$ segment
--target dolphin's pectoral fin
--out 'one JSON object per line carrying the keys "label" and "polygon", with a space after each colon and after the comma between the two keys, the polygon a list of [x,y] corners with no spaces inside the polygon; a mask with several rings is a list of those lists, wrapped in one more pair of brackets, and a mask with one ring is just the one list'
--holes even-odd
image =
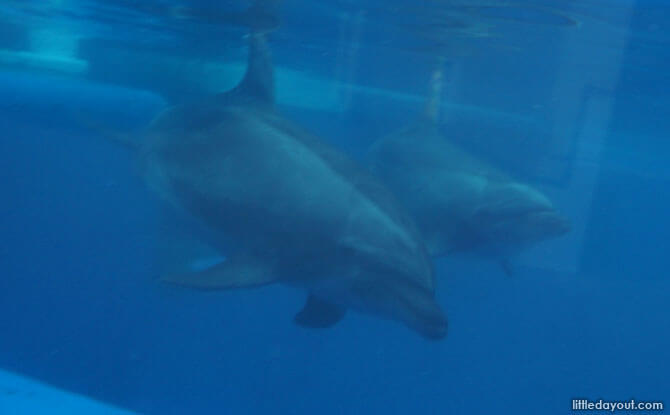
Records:
{"label": "dolphin's pectoral fin", "polygon": [[346,310],[334,304],[322,300],[310,295],[307,300],[302,310],[295,315],[294,322],[302,327],[313,328],[327,328],[331,327],[340,321],[344,316]]}
{"label": "dolphin's pectoral fin", "polygon": [[218,264],[197,272],[184,273],[165,276],[160,279],[164,282],[196,289],[207,290],[221,290],[252,287],[266,285],[276,282],[277,278],[274,274],[272,268],[265,263],[254,258],[244,256],[242,257],[231,257]]}
{"label": "dolphin's pectoral fin", "polygon": [[514,272],[512,268],[512,266],[509,260],[507,259],[502,259],[500,262],[502,269],[506,276],[510,278],[514,276]]}

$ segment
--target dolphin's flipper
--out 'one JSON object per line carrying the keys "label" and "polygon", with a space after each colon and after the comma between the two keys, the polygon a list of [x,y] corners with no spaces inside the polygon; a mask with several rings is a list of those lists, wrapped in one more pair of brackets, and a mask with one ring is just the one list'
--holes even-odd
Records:
{"label": "dolphin's flipper", "polygon": [[331,327],[340,321],[344,316],[346,310],[336,305],[319,299],[310,294],[302,310],[295,315],[294,322],[302,327],[313,328],[326,328]]}
{"label": "dolphin's flipper", "polygon": [[265,263],[254,258],[245,256],[227,258],[222,262],[201,271],[195,272],[176,274],[166,276],[161,279],[164,282],[196,289],[207,290],[221,290],[254,287],[270,284],[276,282],[277,278],[274,274],[272,268]]}

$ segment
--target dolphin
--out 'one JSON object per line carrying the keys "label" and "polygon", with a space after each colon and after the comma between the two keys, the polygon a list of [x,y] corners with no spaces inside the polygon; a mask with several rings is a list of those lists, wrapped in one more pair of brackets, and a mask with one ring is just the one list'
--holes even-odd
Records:
{"label": "dolphin", "polygon": [[510,273],[508,258],[534,243],[565,234],[570,228],[569,221],[556,210],[550,200],[538,190],[512,178],[500,170],[473,156],[442,135],[438,129],[437,118],[442,78],[442,70],[436,70],[431,81],[431,92],[423,116],[411,125],[374,143],[369,153],[369,165],[373,173],[387,184],[413,216],[432,256],[441,256],[456,252],[470,252],[483,256],[500,260],[506,273]]}
{"label": "dolphin", "polygon": [[307,301],[294,320],[298,325],[315,328],[330,327],[343,318],[346,308],[401,322],[426,338],[439,339],[446,335],[447,321],[435,299],[435,279],[430,257],[409,215],[405,213],[389,190],[365,168],[282,116],[275,110],[273,70],[265,33],[253,30],[250,35],[247,68],[243,80],[232,90],[207,97],[197,102],[168,108],[150,123],[140,140],[122,140],[138,154],[141,175],[150,188],[172,205],[207,229],[208,242],[222,254],[234,242],[235,249],[225,252],[226,259],[220,263],[192,272],[165,275],[162,280],[169,283],[205,290],[220,290],[255,287],[279,283],[307,290]]}

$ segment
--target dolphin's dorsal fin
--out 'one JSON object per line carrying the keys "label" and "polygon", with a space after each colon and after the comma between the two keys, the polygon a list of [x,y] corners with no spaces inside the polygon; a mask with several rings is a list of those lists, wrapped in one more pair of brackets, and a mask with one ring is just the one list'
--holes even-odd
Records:
{"label": "dolphin's dorsal fin", "polygon": [[238,85],[230,91],[218,95],[217,98],[225,103],[233,101],[266,106],[273,106],[275,97],[273,68],[265,33],[254,32],[249,35],[249,47],[246,73]]}
{"label": "dolphin's dorsal fin", "polygon": [[249,37],[249,41],[248,64],[246,73],[242,81],[236,88],[245,95],[266,104],[270,104],[274,103],[274,76],[270,53],[265,34],[259,33],[252,33]]}
{"label": "dolphin's dorsal fin", "polygon": [[247,66],[245,74],[237,86],[231,90],[217,95],[216,99],[224,104],[238,103],[273,107],[275,101],[274,70],[266,37],[267,33],[272,31],[277,27],[279,0],[255,0],[247,11],[243,13],[244,17],[241,21],[245,21],[251,32],[248,37],[249,44],[248,49]]}
{"label": "dolphin's dorsal fin", "polygon": [[424,120],[432,124],[437,124],[439,120],[441,97],[443,88],[444,66],[445,58],[439,57],[437,65],[431,76],[429,88],[429,95],[424,107]]}

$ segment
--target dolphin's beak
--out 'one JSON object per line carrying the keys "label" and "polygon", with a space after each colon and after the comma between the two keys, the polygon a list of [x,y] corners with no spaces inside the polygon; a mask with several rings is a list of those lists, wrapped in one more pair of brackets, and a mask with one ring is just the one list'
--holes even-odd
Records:
{"label": "dolphin's beak", "polygon": [[482,204],[478,213],[482,218],[512,229],[525,230],[520,233],[530,239],[543,239],[561,236],[570,231],[571,225],[568,219],[557,212],[550,200],[543,194],[537,190],[524,184],[514,182],[505,184],[490,192],[487,203]]}

